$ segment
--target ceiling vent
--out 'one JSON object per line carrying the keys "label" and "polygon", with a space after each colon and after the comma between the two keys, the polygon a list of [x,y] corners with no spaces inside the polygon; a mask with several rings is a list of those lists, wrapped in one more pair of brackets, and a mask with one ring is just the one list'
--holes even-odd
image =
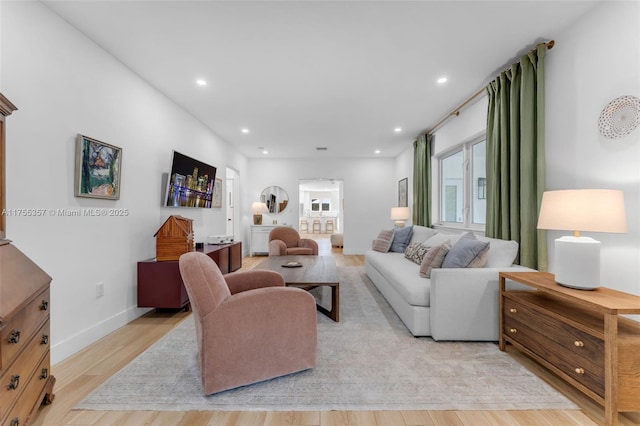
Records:
{"label": "ceiling vent", "polygon": [[327,151],[328,149],[328,147],[316,147],[316,150],[319,151]]}

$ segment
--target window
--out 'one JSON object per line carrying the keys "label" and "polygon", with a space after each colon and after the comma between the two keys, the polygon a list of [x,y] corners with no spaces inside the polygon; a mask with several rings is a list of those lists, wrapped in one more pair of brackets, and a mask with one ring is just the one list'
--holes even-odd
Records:
{"label": "window", "polygon": [[311,201],[311,209],[313,212],[322,211],[331,211],[331,208],[330,199],[324,199],[320,200],[320,199],[313,198]]}
{"label": "window", "polygon": [[483,227],[486,221],[486,144],[485,137],[481,136],[461,145],[453,150],[446,153],[439,158],[439,168],[440,172],[439,189],[440,222],[446,224],[464,228]]}

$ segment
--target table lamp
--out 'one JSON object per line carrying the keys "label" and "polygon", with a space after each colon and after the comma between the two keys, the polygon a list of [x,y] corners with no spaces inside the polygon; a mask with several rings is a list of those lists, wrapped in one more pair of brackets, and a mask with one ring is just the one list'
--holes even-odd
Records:
{"label": "table lamp", "polygon": [[254,225],[261,225],[262,223],[262,214],[267,213],[268,213],[268,209],[265,203],[261,202],[253,202],[251,208],[252,214],[253,212],[253,217]]}
{"label": "table lamp", "polygon": [[566,287],[585,290],[591,290],[600,286],[600,242],[592,238],[580,236],[580,231],[595,232],[623,233],[627,231],[623,192],[618,190],[594,189],[583,189],[579,190],[567,190],[547,191],[543,193],[537,228],[552,230],[573,230],[573,236],[564,236],[555,240],[555,278],[557,283]]}
{"label": "table lamp", "polygon": [[410,212],[408,207],[391,207],[391,213],[390,218],[395,221],[395,226],[399,228],[406,226],[404,221],[410,219]]}

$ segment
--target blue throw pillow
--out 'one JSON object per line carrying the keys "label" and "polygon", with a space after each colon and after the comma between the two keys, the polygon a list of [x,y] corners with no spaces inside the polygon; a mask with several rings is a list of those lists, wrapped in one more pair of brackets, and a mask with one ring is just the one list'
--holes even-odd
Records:
{"label": "blue throw pillow", "polygon": [[489,242],[480,241],[466,237],[461,237],[451,248],[444,259],[442,264],[442,268],[458,268],[479,267],[483,267],[486,262],[486,258],[488,254],[489,246]]}
{"label": "blue throw pillow", "polygon": [[407,227],[399,228],[394,228],[394,234],[393,239],[389,252],[396,252],[403,253],[407,247],[410,241],[412,234],[412,225]]}

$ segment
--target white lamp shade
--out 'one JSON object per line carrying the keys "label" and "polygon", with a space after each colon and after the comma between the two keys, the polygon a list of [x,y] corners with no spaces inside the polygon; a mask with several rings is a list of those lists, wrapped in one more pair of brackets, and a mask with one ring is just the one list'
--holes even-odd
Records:
{"label": "white lamp shade", "polygon": [[567,287],[585,290],[596,289],[600,284],[600,249],[601,243],[592,238],[580,236],[580,231],[617,233],[627,232],[623,193],[617,190],[590,189],[568,190],[548,191],[543,193],[537,228],[541,229],[562,230],[573,230],[573,236],[563,236],[555,240],[555,279],[557,283]]}
{"label": "white lamp shade", "polygon": [[254,214],[261,214],[268,213],[268,209],[265,203],[261,202],[253,202],[251,208],[251,212]]}
{"label": "white lamp shade", "polygon": [[408,220],[410,217],[410,212],[409,207],[392,207],[391,210],[391,214],[390,216],[391,220],[400,221]]}
{"label": "white lamp shade", "polygon": [[579,190],[567,190],[547,191],[543,194],[537,228],[542,229],[620,233],[627,233],[626,217],[625,213],[623,192],[618,190],[596,189],[581,189]]}

